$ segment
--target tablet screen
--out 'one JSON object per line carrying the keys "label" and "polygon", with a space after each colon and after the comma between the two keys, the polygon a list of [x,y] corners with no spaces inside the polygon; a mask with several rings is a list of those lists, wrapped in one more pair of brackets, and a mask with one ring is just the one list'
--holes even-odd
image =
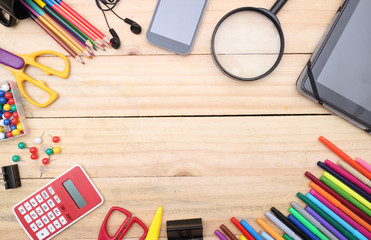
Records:
{"label": "tablet screen", "polygon": [[204,9],[205,0],[161,0],[158,7],[156,15],[153,21],[152,26],[150,31],[157,34],[165,37],[185,44],[190,45],[194,36],[199,21]]}

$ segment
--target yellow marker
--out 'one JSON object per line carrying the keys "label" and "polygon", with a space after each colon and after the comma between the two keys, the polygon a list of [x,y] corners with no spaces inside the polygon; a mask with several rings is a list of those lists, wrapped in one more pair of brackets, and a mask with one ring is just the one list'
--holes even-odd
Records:
{"label": "yellow marker", "polygon": [[259,217],[256,221],[275,239],[278,240],[286,240],[279,234],[270,226],[263,220],[260,218]]}
{"label": "yellow marker", "polygon": [[161,226],[162,220],[162,216],[163,208],[161,207],[159,207],[154,217],[151,225],[149,229],[148,233],[146,237],[146,240],[158,240],[159,238]]}
{"label": "yellow marker", "polygon": [[245,236],[241,235],[239,237],[240,240],[248,240]]}
{"label": "yellow marker", "polygon": [[338,186],[340,188],[349,194],[365,206],[371,210],[371,203],[357,193],[347,186],[340,181],[332,175],[326,171],[322,173],[323,176],[327,178],[332,182]]}

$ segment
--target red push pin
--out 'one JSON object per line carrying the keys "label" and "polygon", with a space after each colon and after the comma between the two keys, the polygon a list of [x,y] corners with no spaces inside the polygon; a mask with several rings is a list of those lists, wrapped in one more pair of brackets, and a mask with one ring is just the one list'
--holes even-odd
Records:
{"label": "red push pin", "polygon": [[52,141],[55,143],[58,143],[60,140],[61,139],[57,136],[53,136],[49,134],[48,135],[52,137]]}
{"label": "red push pin", "polygon": [[30,153],[35,154],[36,154],[38,150],[37,149],[36,147],[32,147],[29,149]]}
{"label": "red push pin", "polygon": [[36,153],[32,153],[34,154],[31,154],[30,158],[33,160],[34,160],[38,159],[38,155]]}

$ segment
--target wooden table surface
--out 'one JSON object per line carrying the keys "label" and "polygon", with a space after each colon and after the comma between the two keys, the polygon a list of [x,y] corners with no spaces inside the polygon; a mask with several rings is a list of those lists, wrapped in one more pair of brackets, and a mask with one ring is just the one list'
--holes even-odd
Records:
{"label": "wooden table surface", "polygon": [[[83,65],[71,60],[71,73],[69,78],[46,77],[42,72],[30,68],[26,70],[36,78],[45,80],[48,86],[59,93],[59,99],[49,107],[40,109],[23,100],[31,133],[23,138],[0,143],[0,166],[12,164],[11,157],[16,153],[28,161],[19,163],[22,180],[22,188],[8,190],[0,189],[0,239],[28,239],[12,212],[12,206],[75,164],[82,165],[105,199],[104,204],[60,234],[54,239],[96,239],[104,216],[112,206],[123,207],[138,216],[149,227],[158,206],[164,206],[161,239],[166,239],[166,220],[170,220],[199,217],[203,219],[205,239],[216,239],[213,233],[223,222],[237,234],[237,230],[229,221],[232,216],[247,220],[258,231],[262,230],[255,220],[259,217],[265,219],[264,212],[274,206],[287,214],[290,200],[303,204],[294,195],[299,191],[304,193],[310,189],[303,173],[308,170],[319,176],[321,172],[315,162],[327,159],[335,161],[340,159],[317,140],[321,134],[334,142],[351,156],[369,160],[371,155],[371,139],[369,135],[301,95],[296,88],[296,80],[341,3],[341,0],[290,0],[278,14],[286,39],[285,54],[278,68],[266,78],[253,82],[243,82],[230,79],[218,70],[210,55],[210,38],[216,23],[228,11],[243,6],[270,7],[275,0],[210,0],[191,54],[187,56],[180,56],[150,45],[144,37],[156,4],[155,0],[126,0],[120,2],[115,10],[122,16],[132,18],[143,26],[143,34],[135,35],[130,32],[129,26],[108,13],[110,25],[115,28],[123,43],[119,50],[98,51],[95,58]],[[0,27],[0,46],[14,53],[21,54],[48,49],[66,53],[28,18],[13,28]],[[48,171],[39,179],[40,158],[36,163],[29,160],[27,151],[16,149],[19,141],[32,145],[34,139],[45,131],[44,142],[51,143],[48,134],[60,136],[62,152],[48,167]],[[67,1],[101,30],[108,33],[102,14],[91,0]],[[14,78],[5,68],[0,67],[0,80]],[[138,239],[141,230],[135,228],[128,233],[128,239]],[[58,62],[53,56],[41,59],[54,66]],[[35,96],[45,97],[28,84],[27,89]],[[118,225],[122,219],[116,215],[112,225]]]}

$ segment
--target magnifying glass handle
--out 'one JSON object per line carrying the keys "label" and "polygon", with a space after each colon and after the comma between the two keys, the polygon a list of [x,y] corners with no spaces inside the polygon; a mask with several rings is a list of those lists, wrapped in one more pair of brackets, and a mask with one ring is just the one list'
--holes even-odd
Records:
{"label": "magnifying glass handle", "polygon": [[288,0],[277,0],[273,6],[272,6],[270,10],[275,16],[285,4]]}

